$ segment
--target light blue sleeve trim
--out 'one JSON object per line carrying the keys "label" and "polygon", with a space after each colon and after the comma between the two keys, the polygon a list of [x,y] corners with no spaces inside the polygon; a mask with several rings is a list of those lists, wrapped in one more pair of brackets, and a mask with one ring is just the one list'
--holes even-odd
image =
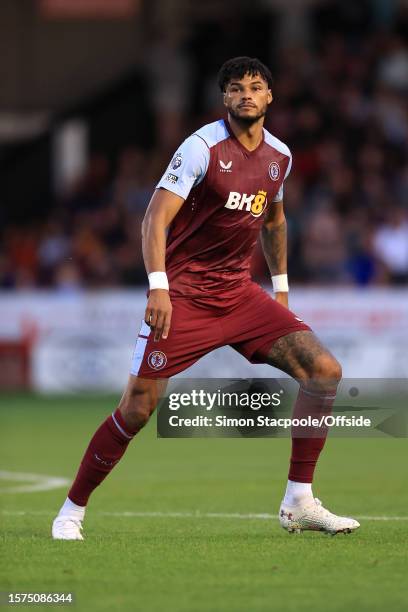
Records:
{"label": "light blue sleeve trim", "polygon": [[284,194],[284,181],[286,180],[290,173],[292,166],[292,156],[290,152],[289,153],[290,156],[289,161],[284,178],[284,179],[280,187],[278,192],[275,197],[272,201],[275,203],[280,202],[283,200]]}
{"label": "light blue sleeve trim", "polygon": [[208,168],[210,157],[210,151],[208,146],[204,140],[197,134],[193,134],[183,142],[176,152],[156,188],[163,188],[187,200],[187,198],[192,188],[197,186],[204,178]]}

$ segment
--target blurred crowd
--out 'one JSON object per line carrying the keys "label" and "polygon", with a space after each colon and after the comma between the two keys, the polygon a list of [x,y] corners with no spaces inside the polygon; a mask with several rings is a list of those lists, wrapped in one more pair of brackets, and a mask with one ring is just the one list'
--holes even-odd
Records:
{"label": "blurred crowd", "polygon": [[274,106],[267,123],[269,129],[291,145],[294,156],[293,172],[285,190],[285,205],[289,227],[289,269],[292,278],[304,283],[395,284],[408,284],[408,48],[398,34],[370,36],[360,44],[348,45],[346,39],[339,36],[327,37],[315,55],[303,49],[295,49],[281,58],[282,70],[276,85]]}
{"label": "blurred crowd", "polygon": [[[292,283],[330,285],[403,285],[408,283],[408,54],[407,37],[396,27],[383,31],[378,29],[361,36],[351,36],[337,32],[314,38],[314,45],[283,48],[274,59],[274,98],[266,122],[267,129],[288,144],[293,154],[293,170],[285,185],[285,207],[288,224],[289,276]],[[1,288],[54,287],[67,291],[89,288],[122,287],[147,284],[141,249],[141,221],[153,190],[178,144],[194,129],[224,115],[219,98],[209,96],[206,104],[187,120],[178,106],[169,104],[167,117],[163,116],[165,104],[156,104],[158,126],[167,126],[167,131],[150,152],[128,144],[112,164],[102,152],[94,153],[83,176],[59,197],[50,218],[29,227],[5,227],[0,254],[0,284]],[[266,266],[259,246],[253,260],[253,276],[260,281],[268,282]]]}

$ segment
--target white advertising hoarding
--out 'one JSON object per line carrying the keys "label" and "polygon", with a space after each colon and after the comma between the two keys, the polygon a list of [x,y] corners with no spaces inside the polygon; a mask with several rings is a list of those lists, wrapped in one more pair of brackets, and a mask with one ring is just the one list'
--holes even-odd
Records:
{"label": "white advertising hoarding", "polygon": [[[32,342],[31,378],[34,388],[41,391],[121,390],[127,380],[133,348],[145,309],[146,295],[144,291],[108,291],[86,293],[68,296],[50,292],[26,292],[18,293],[4,292],[0,294],[0,340],[14,340],[29,336]],[[309,324],[342,364],[345,378],[408,378],[408,290],[374,289],[328,289],[298,289],[290,292],[291,309]],[[203,377],[267,377],[279,375],[278,371],[266,365],[252,365],[230,347],[225,347],[208,355],[184,372],[180,376]]]}

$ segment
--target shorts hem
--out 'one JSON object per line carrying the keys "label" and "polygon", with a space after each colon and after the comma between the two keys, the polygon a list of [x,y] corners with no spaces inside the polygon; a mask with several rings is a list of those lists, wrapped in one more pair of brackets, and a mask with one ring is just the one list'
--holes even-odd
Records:
{"label": "shorts hem", "polygon": [[135,373],[131,371],[130,370],[130,375],[140,378],[156,380],[157,379],[167,379],[175,375],[176,374],[174,374],[168,375],[170,374],[160,376],[160,375],[161,374],[152,372],[153,373],[139,373],[141,372]]}

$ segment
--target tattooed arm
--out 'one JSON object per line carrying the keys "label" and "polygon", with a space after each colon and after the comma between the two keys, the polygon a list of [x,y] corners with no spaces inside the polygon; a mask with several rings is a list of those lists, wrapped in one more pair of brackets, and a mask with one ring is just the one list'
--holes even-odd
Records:
{"label": "tattooed arm", "polygon": [[[262,247],[271,275],[283,274],[287,273],[287,231],[286,220],[283,208],[283,201],[277,203],[273,203],[268,207],[261,233],[261,239]],[[288,307],[288,292],[276,292],[275,299],[284,306]]]}

